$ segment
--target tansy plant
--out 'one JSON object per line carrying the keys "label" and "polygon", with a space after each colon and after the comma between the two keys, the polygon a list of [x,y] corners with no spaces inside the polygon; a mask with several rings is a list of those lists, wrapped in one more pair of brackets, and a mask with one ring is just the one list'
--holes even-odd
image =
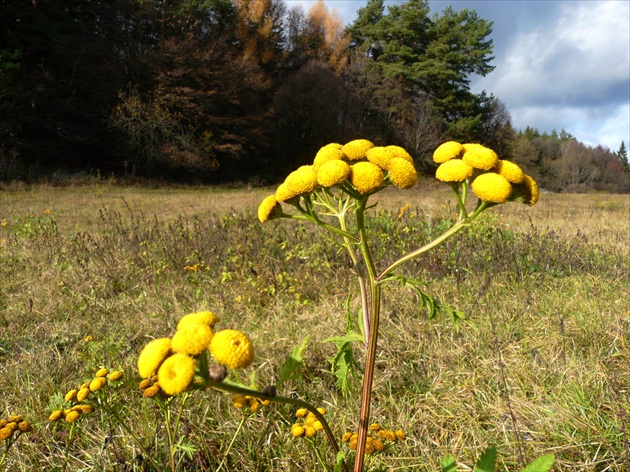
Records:
{"label": "tansy plant", "polygon": [[[438,165],[435,178],[451,185],[458,203],[458,216],[450,228],[432,241],[408,253],[384,268],[380,268],[371,254],[366,222],[369,197],[391,185],[405,190],[414,187],[418,178],[413,159],[403,148],[396,146],[377,146],[365,139],[356,139],[344,145],[334,143],[324,146],[317,152],[312,165],[305,165],[292,172],[273,194],[264,199],[258,208],[258,218],[263,223],[282,217],[308,221],[335,235],[334,240],[348,251],[357,275],[362,307],[362,325],[366,349],[358,432],[344,438],[355,451],[354,472],[363,471],[365,454],[385,447],[381,437],[375,437],[370,426],[370,403],[378,338],[382,288],[388,283],[395,282],[414,288],[431,311],[437,309],[437,302],[421,291],[418,281],[396,275],[396,268],[436,247],[466,227],[487,208],[510,201],[517,201],[532,205],[538,201],[539,191],[536,182],[512,162],[501,160],[494,151],[479,144],[461,144],[453,141],[444,143],[435,150],[433,158]],[[355,332],[355,336],[335,338],[340,348],[362,336]],[[303,425],[295,425],[292,431],[295,436],[302,431]],[[473,192],[476,202],[470,211],[468,202]]]}

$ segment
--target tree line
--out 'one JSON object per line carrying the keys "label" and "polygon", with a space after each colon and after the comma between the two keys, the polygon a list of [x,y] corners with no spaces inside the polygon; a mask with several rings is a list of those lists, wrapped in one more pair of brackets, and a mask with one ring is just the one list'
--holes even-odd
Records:
{"label": "tree line", "polygon": [[[469,9],[457,12],[448,6],[441,14],[431,16],[427,0],[412,0],[385,8],[383,0],[369,0],[348,26],[320,0],[309,10],[290,8],[281,0],[57,0],[0,0],[0,179],[35,178],[62,169],[72,171],[98,168],[116,174],[187,179],[210,182],[239,180],[270,183],[308,161],[323,144],[367,137],[377,143],[403,145],[414,157],[420,170],[432,172],[431,150],[447,139],[481,142],[497,150],[505,158],[521,162],[550,189],[589,188],[627,192],[628,175],[621,158],[606,149],[586,147],[572,137],[540,135],[532,129],[516,133],[505,105],[490,93],[473,94],[469,88],[471,74],[486,75],[493,70],[492,24]],[[588,162],[577,177],[565,169],[572,162]]]}

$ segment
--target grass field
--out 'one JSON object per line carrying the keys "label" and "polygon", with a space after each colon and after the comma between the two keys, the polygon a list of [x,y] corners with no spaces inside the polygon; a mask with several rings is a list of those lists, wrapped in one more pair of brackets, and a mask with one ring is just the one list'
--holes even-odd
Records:
{"label": "grass field", "polygon": [[[321,341],[343,333],[346,326],[345,302],[358,289],[348,259],[312,226],[291,221],[259,223],[254,212],[268,189],[166,188],[123,187],[105,184],[87,187],[9,186],[0,191],[0,418],[20,413],[33,423],[34,431],[23,436],[6,458],[6,471],[60,470],[152,470],[124,431],[97,408],[73,433],[47,420],[66,392],[104,366],[124,371],[122,385],[117,391],[120,413],[160,463],[165,463],[162,431],[152,401],[142,398],[134,362],[144,343],[155,337],[170,336],[183,314],[209,309],[221,316],[221,327],[242,329],[256,345],[256,359],[243,378],[254,372],[259,386],[272,385],[292,348],[309,336],[301,375],[281,386],[281,395],[300,397],[325,408],[337,435],[356,429],[361,378],[350,378],[351,395],[339,392],[327,360],[335,354],[334,344]],[[367,459],[371,471],[436,471],[444,454],[454,454],[465,471],[489,443],[498,446],[501,470],[513,471],[541,454],[556,454],[556,471],[630,471],[630,198],[626,195],[543,195],[535,207],[511,203],[486,211],[475,225],[425,257],[405,267],[403,273],[426,281],[426,292],[466,314],[470,321],[457,326],[448,318],[427,319],[413,293],[393,286],[385,288],[372,418],[388,428],[405,430],[407,439]],[[268,405],[239,425],[243,416],[224,392],[197,392],[184,410],[180,470],[267,471],[322,471],[317,455],[330,454],[324,437],[292,439],[290,432],[294,411],[286,405]],[[448,190],[427,181],[410,191],[387,190],[379,194],[370,222],[377,265],[383,266],[438,234],[456,210]],[[358,345],[354,353],[361,362],[364,351]]]}

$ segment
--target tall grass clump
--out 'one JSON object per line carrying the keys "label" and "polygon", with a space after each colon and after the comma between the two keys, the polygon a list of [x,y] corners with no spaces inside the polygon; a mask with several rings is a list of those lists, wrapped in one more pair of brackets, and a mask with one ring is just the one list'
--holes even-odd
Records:
{"label": "tall grass clump", "polygon": [[[385,171],[382,185],[374,193],[352,194],[352,180],[286,198],[267,215],[287,218],[260,224],[251,210],[229,210],[213,216],[148,216],[132,205],[94,210],[95,225],[83,231],[64,229],[62,207],[49,212],[3,212],[0,239],[0,303],[3,334],[0,340],[1,418],[23,416],[34,427],[3,449],[6,470],[267,470],[304,471],[358,468],[360,447],[364,447],[363,470],[453,470],[466,464],[510,470],[545,470],[552,452],[559,470],[626,470],[628,463],[628,305],[628,252],[608,249],[621,241],[594,242],[593,236],[567,235],[554,226],[556,215],[537,224],[533,207],[506,221],[509,206],[489,204],[471,220],[477,209],[465,182],[455,184],[454,206],[415,206],[412,196],[402,208],[366,204],[398,188]],[[382,286],[378,329],[362,304],[361,275],[370,301],[370,274],[360,257],[367,250],[380,273],[395,265]],[[377,334],[368,422],[361,415],[370,334]],[[396,267],[399,260],[455,228],[458,235]],[[123,376],[91,391],[89,386],[104,368],[120,371]],[[343,210],[347,235],[366,234],[366,246],[327,226],[339,222]],[[621,210],[607,206],[598,210],[613,215]],[[74,397],[83,387],[90,391],[83,399]],[[305,224],[316,218],[326,224]],[[363,210],[363,224],[355,218]]]}

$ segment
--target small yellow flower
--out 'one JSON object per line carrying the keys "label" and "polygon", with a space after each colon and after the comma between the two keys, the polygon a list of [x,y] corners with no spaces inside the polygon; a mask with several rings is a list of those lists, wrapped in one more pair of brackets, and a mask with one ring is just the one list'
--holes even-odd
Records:
{"label": "small yellow flower", "polygon": [[389,163],[393,156],[393,153],[389,152],[386,147],[380,146],[376,146],[367,150],[366,155],[367,160],[378,166],[384,170],[388,170]]}
{"label": "small yellow flower", "polygon": [[417,183],[418,175],[414,165],[405,159],[398,157],[394,157],[389,162],[388,177],[392,183],[402,189],[410,189]]}
{"label": "small yellow flower", "polygon": [[118,371],[113,371],[108,375],[108,379],[111,381],[116,381],[121,379],[123,375],[122,372]]}
{"label": "small yellow flower", "polygon": [[322,415],[325,415],[326,414],[326,410],[322,407],[318,408],[317,407],[317,411]]}
{"label": "small yellow flower", "polygon": [[527,189],[529,193],[530,197],[528,202],[530,205],[534,205],[538,202],[539,198],[539,188],[535,180],[530,177],[530,176],[526,174],[524,175],[523,184]]}
{"label": "small yellow flower", "polygon": [[103,377],[96,377],[90,382],[89,389],[91,392],[95,392],[99,390],[105,386],[107,382],[107,379]]}
{"label": "small yellow flower", "polygon": [[347,162],[340,160],[331,160],[321,165],[317,172],[317,180],[318,184],[324,187],[331,187],[335,185],[339,185],[346,181],[350,174],[351,169]]}
{"label": "small yellow flower", "polygon": [[312,425],[312,426],[316,431],[320,431],[324,429],[323,425],[319,420],[315,420]]}
{"label": "small yellow flower", "polygon": [[155,374],[160,365],[169,354],[171,350],[172,343],[170,338],[159,338],[149,342],[143,349],[140,354],[137,362],[139,375],[143,378],[148,378]]}
{"label": "small yellow flower", "polygon": [[84,414],[89,414],[93,412],[94,412],[94,407],[88,404],[78,404],[80,405],[75,405],[72,409],[76,411],[78,411]]}
{"label": "small yellow flower", "polygon": [[258,209],[258,217],[261,223],[281,217],[282,213],[282,209],[280,204],[276,198],[276,194],[265,197],[261,203]]}
{"label": "small yellow flower", "polygon": [[63,416],[64,413],[63,410],[54,410],[49,417],[49,421],[52,422],[53,422],[59,419]]}
{"label": "small yellow flower", "polygon": [[304,428],[305,432],[304,435],[309,438],[311,438],[315,436],[317,432],[315,428],[311,426],[305,426]]}
{"label": "small yellow flower", "polygon": [[353,161],[362,159],[366,158],[366,153],[370,148],[374,147],[374,144],[368,140],[364,139],[359,139],[348,142],[344,145],[342,149],[343,152],[348,159]]}
{"label": "small yellow flower", "polygon": [[12,435],[14,430],[10,428],[4,427],[2,428],[0,428],[0,441],[6,440],[11,438]]}
{"label": "small yellow flower", "polygon": [[377,423],[372,423],[374,424],[369,425],[369,428],[367,428],[371,431],[377,431],[381,429],[381,425]]}
{"label": "small yellow flower", "polygon": [[252,344],[248,337],[242,332],[235,330],[228,329],[217,332],[212,339],[210,346],[210,352],[216,361],[232,369],[239,369],[247,367],[253,362],[254,356],[254,349]]}
{"label": "small yellow flower", "polygon": [[110,371],[106,368],[101,368],[96,372],[95,377],[106,377],[109,372]]}
{"label": "small yellow flower", "polygon": [[383,429],[379,431],[378,431],[377,435],[380,437],[389,441],[396,441],[397,437],[395,433],[394,432],[390,430]]}
{"label": "small yellow flower", "polygon": [[177,353],[167,358],[161,365],[158,371],[158,380],[161,388],[167,395],[175,395],[185,391],[192,381],[195,373],[195,362],[193,358],[185,354]]}
{"label": "small yellow flower", "polygon": [[305,429],[302,425],[298,424],[294,424],[291,429],[291,434],[296,438],[303,436],[305,433]]}
{"label": "small yellow flower", "polygon": [[149,398],[153,397],[158,394],[160,391],[160,387],[156,384],[154,385],[149,387],[143,390],[143,397],[145,398]]}
{"label": "small yellow flower", "polygon": [[88,396],[90,392],[90,391],[89,387],[84,387],[80,389],[79,388],[78,394],[77,392],[76,400],[80,402],[86,399]]}
{"label": "small yellow flower", "polygon": [[464,149],[464,153],[462,159],[476,169],[485,170],[490,170],[496,165],[499,160],[498,155],[492,150],[482,145],[473,143],[468,143],[463,145]]}
{"label": "small yellow flower", "polygon": [[516,164],[512,162],[505,160],[499,160],[495,166],[493,171],[506,178],[510,182],[514,184],[518,184],[522,182],[524,178],[524,174],[521,168]]}
{"label": "small yellow flower", "polygon": [[349,442],[354,433],[351,432],[347,432],[343,434],[342,438],[342,442]]}
{"label": "small yellow flower", "polygon": [[306,416],[308,414],[308,410],[304,408],[301,408],[296,411],[295,416],[298,417],[302,418]]}
{"label": "small yellow flower", "polygon": [[321,148],[317,153],[313,161],[313,166],[317,173],[321,166],[328,162],[337,160],[341,160],[345,158],[345,156],[341,149],[342,149],[342,145],[332,143],[334,144],[329,144]]}
{"label": "small yellow flower", "polygon": [[382,169],[376,165],[370,162],[357,162],[351,166],[350,182],[356,190],[363,194],[368,194],[376,191],[381,188],[384,182],[384,175]]}
{"label": "small yellow flower", "polygon": [[374,448],[374,450],[379,451],[385,450],[384,449],[384,444],[378,439],[374,439],[372,442],[372,444]]}
{"label": "small yellow flower", "polygon": [[241,409],[248,405],[249,403],[246,395],[240,394],[234,394],[232,398],[233,403],[234,407]]}
{"label": "small yellow flower", "polygon": [[468,178],[473,174],[473,169],[471,165],[460,159],[451,159],[441,164],[436,171],[436,178],[444,182],[462,182]]}
{"label": "small yellow flower", "polygon": [[308,426],[313,426],[316,420],[316,418],[314,415],[310,415],[308,416],[307,416],[304,422],[305,425]]}
{"label": "small yellow flower", "polygon": [[193,356],[198,356],[208,348],[214,334],[213,330],[208,325],[199,323],[189,323],[177,330],[172,339],[172,350],[177,353],[187,354]]}
{"label": "small yellow flower", "polygon": [[434,151],[433,158],[435,162],[440,164],[448,161],[452,159],[459,158],[463,152],[463,146],[459,143],[454,141],[450,141],[442,144]]}
{"label": "small yellow flower", "polygon": [[288,200],[296,196],[296,194],[287,184],[283,182],[283,183],[279,185],[276,191],[275,195],[277,202],[283,202]]}
{"label": "small yellow flower", "polygon": [[396,432],[395,430],[395,434],[397,438],[397,439],[401,440],[405,440],[406,438],[406,434],[401,430],[397,430]]}
{"label": "small yellow flower", "polygon": [[216,314],[210,311],[203,311],[184,315],[180,320],[177,326],[177,330],[190,323],[199,323],[204,324],[212,328],[220,319]]}
{"label": "small yellow flower", "polygon": [[69,412],[65,415],[65,419],[68,423],[72,423],[79,419],[79,418],[81,414],[79,411],[74,410]]}
{"label": "small yellow flower", "polygon": [[91,335],[89,335],[84,338],[84,342],[89,342],[93,340],[93,336]]}
{"label": "small yellow flower", "polygon": [[70,402],[76,399],[78,391],[77,389],[71,389],[65,396],[65,400],[66,402]]}
{"label": "small yellow flower", "polygon": [[498,174],[492,172],[488,172],[480,175],[472,182],[471,186],[477,197],[486,202],[503,203],[508,200],[512,191],[512,187],[508,180]]}
{"label": "small yellow flower", "polygon": [[16,424],[22,421],[23,421],[23,417],[20,415],[12,415],[7,418],[7,422],[10,423],[16,423]]}
{"label": "small yellow flower", "polygon": [[312,192],[317,186],[317,176],[313,166],[302,166],[295,171],[291,172],[284,182],[288,187],[290,193],[294,196],[298,196]]}

